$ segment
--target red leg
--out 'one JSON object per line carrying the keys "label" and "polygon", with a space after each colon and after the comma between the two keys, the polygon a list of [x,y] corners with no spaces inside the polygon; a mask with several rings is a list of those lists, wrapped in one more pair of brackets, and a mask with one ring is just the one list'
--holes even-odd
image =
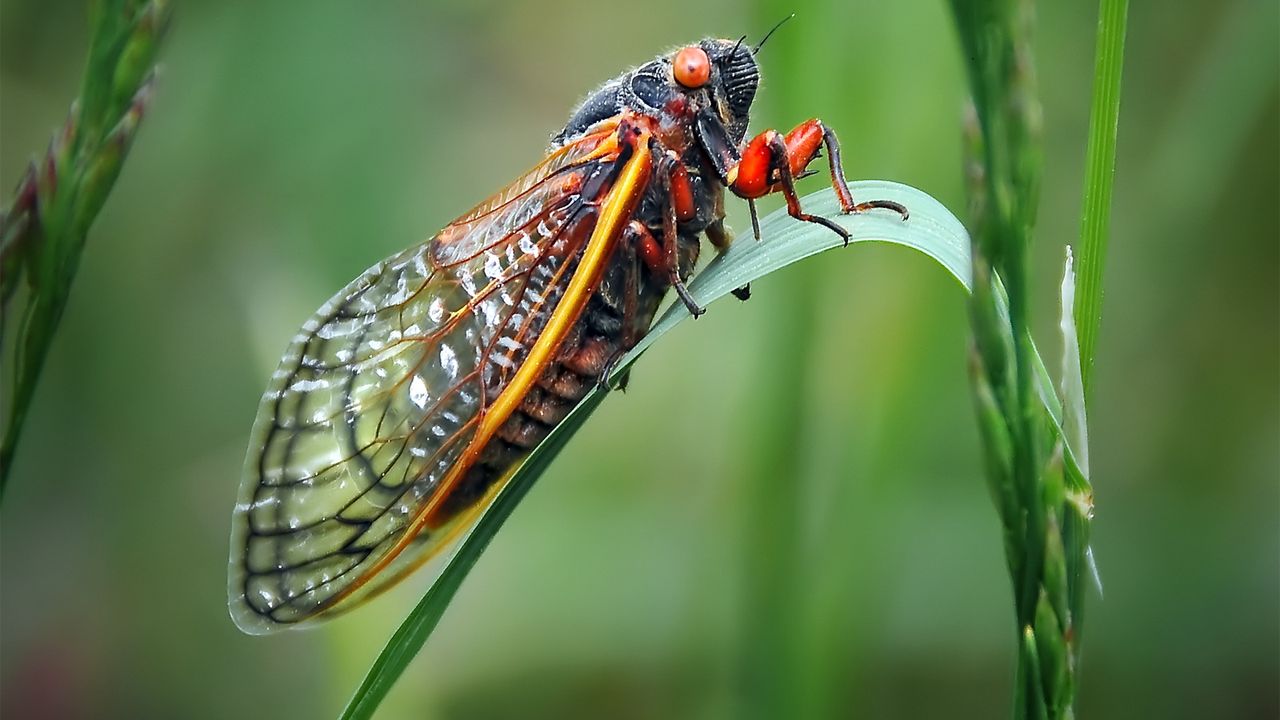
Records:
{"label": "red leg", "polygon": [[[662,195],[667,201],[663,211],[663,232],[662,243],[667,278],[681,300],[695,319],[706,312],[694,300],[680,274],[677,223],[679,211],[677,207],[680,201],[673,190],[679,190],[677,178],[682,177],[685,190],[689,187],[687,175],[682,175],[685,171],[678,157],[673,154],[662,156],[658,170],[659,182],[663,183]],[[689,193],[689,203],[692,208],[692,194]]]}
{"label": "red leg", "polygon": [[788,150],[782,137],[775,132],[769,136],[767,146],[771,155],[778,180],[773,191],[778,191],[782,193],[786,202],[788,214],[801,221],[810,222],[824,226],[841,236],[847,246],[850,238],[849,232],[839,225],[824,217],[806,213],[801,209],[799,196],[795,189],[794,179],[788,159]]}
{"label": "red leg", "polygon": [[687,169],[683,164],[677,161],[670,175],[670,195],[677,219],[681,222],[686,222],[693,219],[696,214],[696,208],[692,186]]}
{"label": "red leg", "polygon": [[662,276],[666,271],[666,263],[664,251],[658,241],[643,224],[638,221],[632,220],[624,231],[624,241],[632,244],[639,259],[655,274]]}
{"label": "red leg", "polygon": [[748,143],[738,164],[730,169],[728,178],[730,189],[739,196],[750,200],[775,192],[781,192],[786,197],[789,213],[798,219],[821,224],[830,228],[847,238],[847,232],[825,219],[802,213],[794,188],[794,180],[805,173],[809,164],[818,156],[822,147],[827,148],[832,184],[844,213],[853,213],[878,208],[893,210],[906,220],[909,216],[907,209],[897,202],[876,200],[855,204],[842,171],[839,143],[834,133],[819,120],[813,119],[798,126],[784,137],[772,130],[765,131]]}

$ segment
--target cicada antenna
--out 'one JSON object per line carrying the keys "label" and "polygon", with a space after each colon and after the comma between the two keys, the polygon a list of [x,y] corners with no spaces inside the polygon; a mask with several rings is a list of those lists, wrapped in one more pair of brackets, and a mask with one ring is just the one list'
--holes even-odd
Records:
{"label": "cicada antenna", "polygon": [[767,33],[755,47],[752,52],[753,55],[757,54],[774,32],[778,30],[781,26],[791,19],[795,17],[795,13],[791,13],[780,21],[771,29]]}

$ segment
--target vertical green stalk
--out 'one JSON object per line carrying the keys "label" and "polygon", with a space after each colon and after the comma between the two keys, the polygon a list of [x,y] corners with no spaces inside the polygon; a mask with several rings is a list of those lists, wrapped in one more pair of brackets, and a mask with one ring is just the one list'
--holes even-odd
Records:
{"label": "vertical green stalk", "polygon": [[[30,165],[9,206],[0,213],[0,337],[4,354],[4,371],[0,380],[1,397],[6,398],[3,439],[0,443],[0,496],[7,485],[15,453],[43,365],[62,316],[89,229],[108,196],[139,125],[152,86],[157,45],[167,17],[166,0],[100,0],[89,5],[92,38],[81,92],[63,128],[56,133],[42,161]],[[17,320],[16,335],[9,335],[13,320]]]}
{"label": "vertical green stalk", "polygon": [[1078,280],[1073,313],[1079,341],[1081,370],[1086,397],[1089,390],[1102,305],[1102,281],[1107,245],[1115,159],[1128,0],[1100,0],[1092,107],[1086,161],[1081,229],[1077,250]]}
{"label": "vertical green stalk", "polygon": [[1003,537],[1014,597],[1017,664],[1014,699],[1014,718],[1056,719],[1072,717],[1085,569],[1088,564],[1088,525],[1093,499],[1087,479],[1041,404],[1041,369],[1030,333],[1031,292],[1027,259],[1034,229],[1041,167],[1040,116],[1032,59],[1033,8],[1030,0],[951,0],[967,65],[974,110],[968,134],[968,172],[972,202],[973,273],[971,379],[991,491],[1003,525]]}

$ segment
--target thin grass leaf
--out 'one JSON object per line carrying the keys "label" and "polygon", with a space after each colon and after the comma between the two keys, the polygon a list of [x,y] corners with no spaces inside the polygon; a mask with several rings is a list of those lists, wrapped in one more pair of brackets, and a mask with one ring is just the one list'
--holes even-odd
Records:
{"label": "thin grass leaf", "polygon": [[[438,579],[390,639],[341,716],[345,720],[369,718],[431,634],[460,585],[511,512],[570,439],[608,394],[599,388],[588,395],[570,415],[540,444],[513,474],[507,486],[496,497],[492,506],[463,540]],[[894,200],[911,209],[911,219],[904,223],[895,214],[877,211],[851,216],[839,215],[834,195],[828,190],[803,198],[805,209],[836,220],[853,234],[851,242],[885,242],[915,249],[938,262],[967,290],[970,286],[969,237],[962,224],[937,200],[909,186],[886,181],[862,181],[851,184],[855,197]],[[816,225],[796,222],[780,210],[761,220],[762,243],[743,238],[705,267],[689,287],[698,304],[705,306],[743,285],[800,260],[843,244],[838,236]],[[615,386],[625,372],[654,342],[690,316],[683,303],[672,304],[638,345],[619,363],[609,381]],[[1049,377],[1036,355],[1037,367],[1041,369],[1042,397],[1049,403],[1043,414],[1051,428],[1059,428],[1060,409]],[[1065,469],[1070,476],[1075,463],[1068,457]]]}
{"label": "thin grass leaf", "polygon": [[1078,248],[1079,280],[1074,306],[1074,317],[1078,335],[1083,389],[1087,393],[1090,383],[1102,306],[1102,279],[1107,246],[1114,171],[1128,0],[1100,0],[1092,108],[1086,158],[1086,167],[1081,228]]}

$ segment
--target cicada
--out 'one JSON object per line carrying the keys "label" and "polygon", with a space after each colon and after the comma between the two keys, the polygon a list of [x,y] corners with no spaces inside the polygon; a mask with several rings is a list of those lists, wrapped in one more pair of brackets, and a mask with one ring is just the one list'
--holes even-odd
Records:
{"label": "cicada", "polygon": [[695,316],[703,312],[686,289],[705,237],[719,251],[732,241],[724,221],[725,191],[749,201],[780,192],[792,217],[848,235],[830,219],[804,213],[794,185],[825,148],[835,192],[846,214],[882,208],[907,216],[906,208],[889,201],[854,202],[844,178],[836,134],[819,119],[808,120],[785,135],[770,129],[747,140],[748,117],[760,80],[755,48],[731,40],[707,39],[659,57],[602,85],[577,108],[538,165],[427,240],[375,265],[325,303],[293,338],[260,403],[234,513],[228,601],[234,622],[245,632],[256,634],[331,617],[381,592],[433,557],[451,551],[458,537],[475,524],[519,463],[646,332],[670,289]]}

